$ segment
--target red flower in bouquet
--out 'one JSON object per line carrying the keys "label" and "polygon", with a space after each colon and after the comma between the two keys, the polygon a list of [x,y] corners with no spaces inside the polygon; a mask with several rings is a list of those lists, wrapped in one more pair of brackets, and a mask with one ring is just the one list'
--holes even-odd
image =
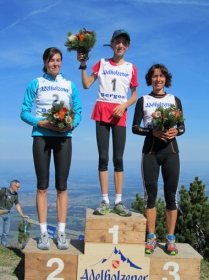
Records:
{"label": "red flower in bouquet", "polygon": [[66,113],[67,111],[68,113],[68,108],[66,107],[62,107],[62,111]]}
{"label": "red flower in bouquet", "polygon": [[78,37],[80,41],[84,41],[85,37],[84,34],[78,34],[77,37]]}

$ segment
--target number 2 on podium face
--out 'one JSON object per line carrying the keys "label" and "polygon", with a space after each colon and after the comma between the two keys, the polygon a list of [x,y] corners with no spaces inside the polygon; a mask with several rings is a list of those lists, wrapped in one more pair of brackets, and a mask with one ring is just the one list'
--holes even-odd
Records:
{"label": "number 2 on podium face", "polygon": [[[174,280],[180,280],[180,278],[179,274],[176,273],[179,271],[179,265],[177,263],[173,262],[168,262],[164,265],[163,270],[168,270],[168,269],[171,265],[174,269],[171,271],[169,271],[169,275],[172,275],[174,278]],[[162,280],[167,280],[167,277],[163,277]]]}
{"label": "number 2 on podium face", "polygon": [[52,267],[53,262],[54,263],[57,263],[58,264],[58,268],[48,275],[48,276],[46,280],[64,280],[64,278],[54,278],[54,276],[55,276],[61,272],[62,272],[64,268],[64,264],[62,260],[59,258],[53,258],[49,259],[47,263],[47,267]]}
{"label": "number 2 on podium face", "polygon": [[118,234],[119,226],[117,225],[115,225],[111,228],[109,228],[108,232],[113,234],[112,244],[113,243],[114,244],[118,244]]}

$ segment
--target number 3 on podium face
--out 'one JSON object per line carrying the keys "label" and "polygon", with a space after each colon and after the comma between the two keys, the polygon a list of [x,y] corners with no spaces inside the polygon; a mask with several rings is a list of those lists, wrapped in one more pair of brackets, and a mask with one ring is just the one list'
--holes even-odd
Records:
{"label": "number 3 on podium face", "polygon": [[[180,280],[180,278],[179,274],[176,273],[179,271],[179,265],[177,263],[173,262],[168,262],[164,265],[163,270],[169,270],[167,269],[171,266],[174,268],[173,271],[169,271],[169,275],[170,275],[174,276],[174,280]],[[167,278],[165,277],[163,277],[162,280],[167,280]]]}
{"label": "number 3 on podium face", "polygon": [[118,234],[119,226],[117,225],[115,225],[111,228],[109,228],[108,232],[113,234],[112,244],[113,243],[114,244],[118,244]]}

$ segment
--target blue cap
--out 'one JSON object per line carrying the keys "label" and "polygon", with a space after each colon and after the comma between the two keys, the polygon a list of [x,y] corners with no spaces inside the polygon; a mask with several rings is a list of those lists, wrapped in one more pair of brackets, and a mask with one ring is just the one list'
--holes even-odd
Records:
{"label": "blue cap", "polygon": [[130,36],[128,32],[123,29],[118,30],[114,31],[113,36],[112,34],[112,39],[113,39],[121,35],[123,35],[127,36],[127,37],[130,42]]}

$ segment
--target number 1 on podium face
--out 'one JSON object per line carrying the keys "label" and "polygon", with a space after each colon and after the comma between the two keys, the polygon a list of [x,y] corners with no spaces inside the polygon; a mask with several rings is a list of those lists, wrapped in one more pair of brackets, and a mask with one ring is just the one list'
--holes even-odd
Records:
{"label": "number 1 on podium face", "polygon": [[111,228],[109,228],[108,232],[113,234],[112,244],[113,243],[114,244],[118,244],[118,234],[119,226],[117,225],[115,225]]}

